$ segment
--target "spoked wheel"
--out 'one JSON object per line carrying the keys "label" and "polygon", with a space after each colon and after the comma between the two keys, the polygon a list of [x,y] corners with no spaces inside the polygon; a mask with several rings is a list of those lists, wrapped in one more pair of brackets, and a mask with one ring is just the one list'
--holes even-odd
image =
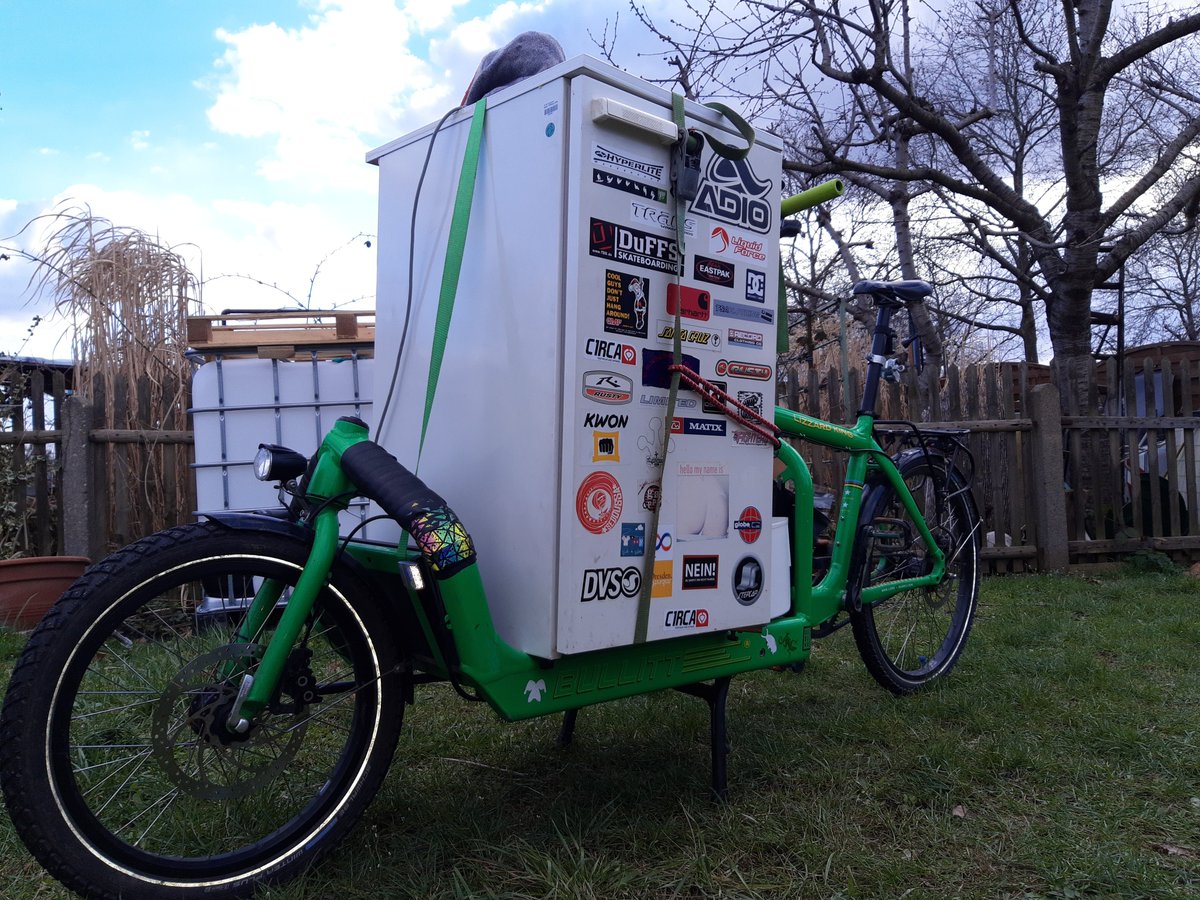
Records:
{"label": "spoked wheel", "polygon": [[229,717],[244,675],[255,673],[276,618],[271,615],[251,642],[232,642],[247,601],[271,578],[285,601],[308,555],[303,543],[283,535],[229,530],[204,524],[170,530],[135,543],[95,566],[61,599],[32,637],[13,674],[0,723],[0,773],[10,814],[21,837],[51,874],[81,894],[104,897],[246,896],[263,882],[291,877],[329,850],[356,821],[385,776],[400,728],[404,695],[395,637],[369,588],[348,570],[337,568],[285,666],[279,693],[268,709],[241,728]]}
{"label": "spoked wheel", "polygon": [[[979,520],[962,476],[938,458],[916,454],[900,461],[900,472],[946,560],[945,576],[937,586],[903,590],[849,612],[856,643],[868,670],[881,685],[898,695],[910,693],[951,671],[963,649],[974,618],[979,586]],[[865,542],[856,550],[861,590],[933,572],[934,557],[896,491],[884,483],[870,492],[863,505],[862,520],[868,523]]]}

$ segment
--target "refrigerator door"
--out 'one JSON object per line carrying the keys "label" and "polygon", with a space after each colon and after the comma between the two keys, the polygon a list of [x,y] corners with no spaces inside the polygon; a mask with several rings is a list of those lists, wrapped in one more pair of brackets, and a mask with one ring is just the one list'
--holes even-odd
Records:
{"label": "refrigerator door", "polygon": [[[670,101],[628,92],[612,81],[581,75],[570,80],[566,228],[560,553],[557,651],[571,653],[633,643],[646,554],[656,550],[648,640],[764,624],[771,618],[771,541],[763,524],[770,521],[772,449],[754,434],[740,428],[690,390],[680,390],[673,425],[665,421],[676,310],[680,310],[683,363],[764,416],[774,405],[774,287],[778,264],[778,200],[782,166],[777,150],[758,144],[744,163],[733,163],[703,149],[700,191],[684,212],[684,247],[677,246],[674,198],[670,196],[670,152],[658,123],[671,120]],[[658,533],[650,532],[651,513],[659,505]]]}

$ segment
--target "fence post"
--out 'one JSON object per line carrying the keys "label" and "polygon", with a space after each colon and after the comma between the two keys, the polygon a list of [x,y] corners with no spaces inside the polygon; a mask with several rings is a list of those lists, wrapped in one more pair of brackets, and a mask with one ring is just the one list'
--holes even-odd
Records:
{"label": "fence post", "polygon": [[1033,426],[1032,435],[1033,476],[1035,485],[1038,564],[1041,571],[1065,570],[1069,564],[1066,501],[1063,483],[1063,443],[1060,400],[1057,389],[1051,384],[1041,384],[1034,387],[1030,394],[1030,412]]}
{"label": "fence post", "polygon": [[90,437],[91,409],[75,394],[64,399],[62,411],[62,427],[63,431],[61,480],[58,486],[60,506],[63,510],[62,552],[67,555],[93,558],[93,537],[91,530],[93,495]]}

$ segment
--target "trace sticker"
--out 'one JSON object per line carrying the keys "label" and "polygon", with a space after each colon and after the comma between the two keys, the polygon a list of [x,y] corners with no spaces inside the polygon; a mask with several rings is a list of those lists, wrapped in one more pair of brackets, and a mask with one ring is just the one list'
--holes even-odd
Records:
{"label": "trace sticker", "polygon": [[601,471],[589,474],[580,485],[576,498],[576,507],[578,519],[585,530],[593,534],[604,534],[611,530],[619,521],[623,506],[623,496],[619,483],[610,473]]}

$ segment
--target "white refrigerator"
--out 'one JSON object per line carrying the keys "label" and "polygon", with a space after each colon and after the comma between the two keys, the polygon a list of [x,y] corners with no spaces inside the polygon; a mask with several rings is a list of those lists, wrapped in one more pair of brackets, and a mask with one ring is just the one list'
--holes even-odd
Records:
{"label": "white refrigerator", "polygon": [[[691,392],[681,389],[665,459],[661,459],[675,308],[680,307],[684,363],[769,419],[775,401],[775,333],[781,152],[776,138],[761,132],[747,160],[735,164],[703,148],[699,194],[685,208],[684,247],[677,246],[670,171],[671,94],[583,56],[509,87],[490,97],[463,267],[423,449],[418,453],[448,233],[472,110],[389,143],[367,155],[380,169],[379,248],[374,409],[376,439],[448,500],[474,538],[492,616],[502,637],[517,648],[545,658],[632,643],[645,558],[655,548],[648,641],[760,625],[787,610],[786,589],[770,577],[772,448]],[[687,122],[732,144],[740,140],[710,109],[688,102]],[[653,505],[660,505],[658,534],[649,533]]]}

